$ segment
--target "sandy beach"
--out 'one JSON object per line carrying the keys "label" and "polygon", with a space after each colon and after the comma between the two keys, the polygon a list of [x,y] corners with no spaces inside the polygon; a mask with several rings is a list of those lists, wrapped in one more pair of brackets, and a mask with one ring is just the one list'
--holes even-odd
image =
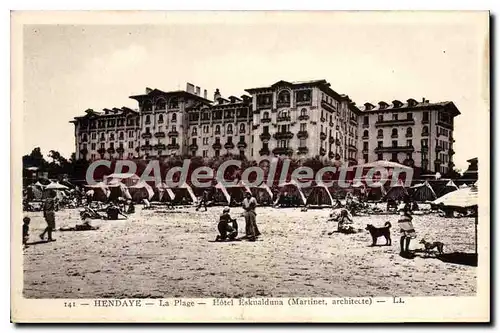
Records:
{"label": "sandy beach", "polygon": [[[326,234],[336,228],[335,224],[327,221],[330,209],[302,211],[298,208],[280,209],[258,207],[257,221],[263,236],[256,242],[243,241],[215,243],[217,219],[223,207],[210,207],[208,212],[196,212],[192,206],[171,211],[163,208],[144,210],[139,209],[126,220],[110,221],[94,220],[93,224],[101,228],[96,231],[74,232],[55,232],[56,242],[33,244],[24,250],[24,296],[28,298],[106,298],[220,297],[353,296],[462,296],[476,294],[476,267],[447,263],[433,257],[406,259],[399,256],[399,233],[396,215],[354,217],[354,226],[363,231],[354,235]],[[445,219],[432,215],[415,216],[414,221],[418,236],[412,243],[412,248],[422,248],[418,241],[422,238],[431,241],[439,240],[445,243],[445,252],[474,252],[474,222],[473,218]],[[368,222],[381,227],[386,220],[392,223],[393,246],[370,247],[371,237],[364,228]],[[57,213],[57,228],[74,226],[79,221],[79,210],[69,209]],[[30,242],[39,242],[39,235],[45,226],[41,212],[24,213],[31,217]],[[238,219],[240,236],[245,228],[241,208],[231,208],[231,214]],[[386,243],[381,237],[379,244]]]}

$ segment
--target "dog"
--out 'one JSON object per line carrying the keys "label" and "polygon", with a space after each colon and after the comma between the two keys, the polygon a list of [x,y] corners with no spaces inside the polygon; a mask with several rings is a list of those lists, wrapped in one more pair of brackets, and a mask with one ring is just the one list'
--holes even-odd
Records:
{"label": "dog", "polygon": [[374,226],[370,224],[367,225],[365,229],[369,231],[371,235],[372,239],[372,246],[375,246],[378,238],[383,236],[386,240],[386,245],[390,246],[392,243],[390,235],[390,230],[391,226],[392,226],[390,222],[386,222],[384,226],[379,228]]}
{"label": "dog", "polygon": [[424,239],[422,239],[419,243],[424,245],[425,251],[428,254],[430,254],[432,249],[436,248],[438,252],[439,255],[443,254],[444,243],[438,241],[436,242],[428,242]]}

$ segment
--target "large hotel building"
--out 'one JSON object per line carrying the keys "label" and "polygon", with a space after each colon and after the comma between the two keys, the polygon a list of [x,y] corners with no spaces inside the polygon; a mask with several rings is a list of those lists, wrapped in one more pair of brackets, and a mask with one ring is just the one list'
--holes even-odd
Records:
{"label": "large hotel building", "polygon": [[201,94],[201,88],[188,83],[185,90],[165,92],[160,90],[146,88],[145,94],[129,96],[138,102],[138,110],[123,107],[108,109],[98,112],[88,109],[85,115],[74,118],[77,159],[120,159],[129,158],[160,159],[173,155],[213,157],[229,154],[244,156],[252,161],[264,156],[288,156],[294,158],[318,157],[351,165],[378,160],[389,160],[418,168],[423,172],[439,172],[444,174],[453,168],[453,137],[454,117],[460,114],[453,102],[430,103],[427,99],[385,102],[381,101],[376,104],[366,103],[360,108],[345,95],[336,93],[324,79],[304,82],[293,82],[281,81],[269,86],[246,89],[247,95],[223,97],[217,88],[212,101],[208,99],[206,90]]}

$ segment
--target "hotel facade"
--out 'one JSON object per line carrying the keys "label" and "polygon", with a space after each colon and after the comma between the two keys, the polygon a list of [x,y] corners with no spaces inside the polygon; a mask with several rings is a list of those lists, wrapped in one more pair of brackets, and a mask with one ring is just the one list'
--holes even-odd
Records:
{"label": "hotel facade", "polygon": [[453,166],[453,131],[454,117],[461,114],[452,102],[431,103],[427,100],[418,101],[409,99],[404,102],[395,99],[390,104],[382,101],[376,104],[366,103],[360,108],[346,95],[336,93],[325,79],[305,82],[279,81],[270,86],[245,89],[248,94],[224,98],[218,88],[210,101],[205,89],[201,95],[201,88],[188,83],[185,90],[165,92],[160,90],[147,88],[144,94],[129,96],[138,102],[138,110],[123,107],[108,109],[98,112],[88,109],[83,116],[76,117],[71,121],[75,126],[76,158],[89,160],[102,159],[161,159],[176,155],[212,158],[228,154],[244,156],[248,159],[255,160],[270,156],[286,156],[299,159],[315,157],[344,164],[351,165],[379,160],[389,160],[418,168],[423,171],[447,173]]}

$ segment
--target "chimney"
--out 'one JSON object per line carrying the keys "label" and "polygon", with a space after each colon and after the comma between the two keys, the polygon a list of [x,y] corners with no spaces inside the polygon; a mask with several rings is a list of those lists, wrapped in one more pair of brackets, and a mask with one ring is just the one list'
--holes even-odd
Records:
{"label": "chimney", "polygon": [[194,92],[195,86],[192,84],[188,82],[186,84],[186,91],[189,93],[194,94]]}
{"label": "chimney", "polygon": [[219,89],[217,88],[214,93],[214,101],[215,101],[219,100],[217,99],[222,97],[221,96]]}
{"label": "chimney", "polygon": [[200,90],[201,90],[199,86],[196,86],[196,95],[199,96],[200,96]]}
{"label": "chimney", "polygon": [[145,93],[148,94],[153,90],[154,89],[152,89],[148,87],[145,88]]}
{"label": "chimney", "polygon": [[208,90],[204,89],[204,97],[203,95],[204,99],[207,99],[207,91]]}

